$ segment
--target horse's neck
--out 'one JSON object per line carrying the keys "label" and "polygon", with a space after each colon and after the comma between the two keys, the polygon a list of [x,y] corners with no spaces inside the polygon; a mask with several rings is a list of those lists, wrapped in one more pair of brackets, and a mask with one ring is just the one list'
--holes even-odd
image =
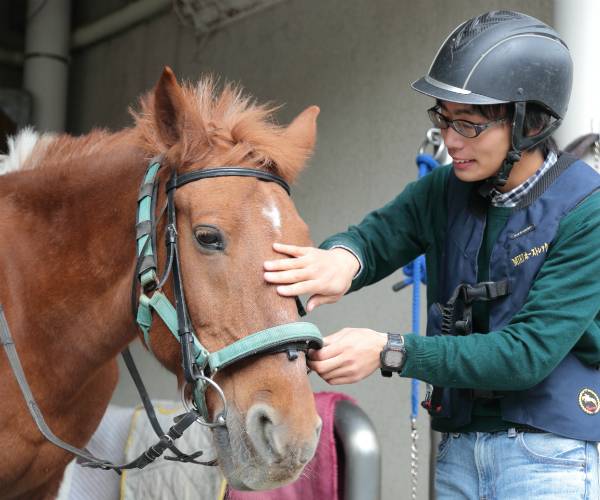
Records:
{"label": "horse's neck", "polygon": [[[72,445],[83,448],[99,425],[118,379],[116,354],[135,338],[136,332],[129,310],[129,297],[135,264],[135,217],[137,194],[145,169],[144,152],[129,146],[106,145],[94,143],[96,153],[79,160],[3,175],[0,180],[0,299],[29,385],[47,424],[56,436]],[[24,498],[23,491],[36,491],[36,498],[44,497],[61,479],[64,468],[69,458],[67,453],[47,444],[28,415],[24,400],[5,357],[0,352],[0,441],[14,444],[0,450],[0,463],[10,463],[11,467],[0,475],[0,496]],[[122,143],[126,133],[122,133],[114,138]]]}
{"label": "horse's neck", "polygon": [[75,161],[7,175],[0,190],[0,231],[4,236],[0,242],[0,300],[5,310],[17,346],[23,354],[25,366],[53,362],[52,373],[63,390],[68,386],[64,381],[98,371],[136,336],[129,310],[129,295],[135,262],[134,226],[137,194],[144,170],[143,152],[131,146],[113,147],[106,150],[96,148],[97,153]]}

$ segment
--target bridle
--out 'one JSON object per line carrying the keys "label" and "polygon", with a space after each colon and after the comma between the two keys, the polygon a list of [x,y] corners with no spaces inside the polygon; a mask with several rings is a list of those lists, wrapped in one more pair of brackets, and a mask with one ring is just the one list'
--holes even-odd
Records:
{"label": "bridle", "polygon": [[[290,362],[298,358],[298,351],[323,348],[323,339],[317,327],[309,323],[297,322],[280,325],[257,332],[233,343],[212,354],[201,344],[194,331],[186,308],[177,244],[176,216],[174,198],[176,188],[201,179],[226,176],[253,177],[263,181],[277,183],[290,194],[289,186],[281,177],[266,171],[237,167],[222,167],[191,172],[178,176],[175,169],[166,185],[167,203],[156,218],[159,179],[157,175],[163,155],[152,159],[139,192],[136,230],[137,252],[138,257],[132,290],[132,311],[135,323],[141,326],[148,349],[152,352],[149,339],[153,311],[157,312],[181,345],[183,371],[186,384],[182,388],[182,398],[186,413],[174,419],[176,423],[166,433],[162,431],[143,383],[127,347],[122,354],[137,387],[152,425],[160,440],[134,460],[124,465],[114,465],[110,461],[97,458],[87,450],[80,450],[58,439],[47,425],[32,394],[21,365],[3,310],[0,305],[0,339],[32,417],[43,436],[54,445],[79,457],[79,465],[115,471],[121,475],[121,470],[145,467],[169,449],[176,455],[165,459],[204,465],[216,465],[216,460],[201,462],[196,460],[203,452],[199,451],[190,455],[183,454],[173,444],[195,421],[207,427],[227,426],[227,402],[223,392],[213,379],[217,372],[236,362],[254,356],[286,352]],[[157,276],[156,251],[156,227],[166,208],[168,217],[164,240],[167,248],[166,261],[160,280]],[[205,397],[208,386],[213,386],[223,400],[223,410],[215,422],[210,422]],[[161,290],[171,273],[173,277],[175,308]],[[192,407],[188,406],[184,396],[187,383],[192,385]],[[306,314],[297,296],[296,301],[300,315]],[[144,292],[137,298],[138,281]]]}
{"label": "bridle", "polygon": [[[188,314],[183,287],[177,242],[176,213],[174,198],[177,189],[186,184],[208,178],[235,176],[240,177],[253,177],[262,181],[277,183],[290,194],[290,187],[282,177],[266,171],[232,166],[193,171],[179,176],[175,168],[165,186],[167,197],[166,207],[168,219],[165,231],[166,259],[161,276],[158,280],[156,257],[156,229],[158,221],[155,217],[159,178],[157,174],[162,164],[162,155],[151,160],[138,196],[138,211],[136,229],[138,260],[132,293],[132,311],[135,321],[142,329],[147,347],[152,352],[149,336],[152,320],[152,311],[156,311],[181,345],[183,374],[186,384],[192,384],[193,403],[200,412],[204,420],[197,421],[207,427],[225,426],[227,403],[223,392],[213,380],[214,375],[220,370],[234,363],[253,356],[286,352],[290,360],[297,359],[299,350],[306,352],[310,349],[320,349],[323,345],[322,336],[315,325],[303,322],[296,322],[280,325],[254,333],[215,352],[211,353],[202,345],[194,331]],[[214,423],[210,423],[205,398],[206,391],[212,384],[223,399],[224,410]],[[172,273],[175,302],[174,307],[161,290],[168,277]],[[135,311],[135,298],[138,279],[144,291],[139,297],[137,315]],[[150,299],[146,293],[154,292]]]}

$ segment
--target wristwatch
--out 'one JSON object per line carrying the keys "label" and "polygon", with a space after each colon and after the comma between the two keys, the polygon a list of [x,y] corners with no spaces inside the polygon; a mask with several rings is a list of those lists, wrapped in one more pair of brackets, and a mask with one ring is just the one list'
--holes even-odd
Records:
{"label": "wristwatch", "polygon": [[400,373],[406,361],[406,352],[403,340],[401,335],[388,333],[388,341],[380,355],[380,359],[383,366],[381,369],[382,376],[387,377],[392,377],[393,372]]}

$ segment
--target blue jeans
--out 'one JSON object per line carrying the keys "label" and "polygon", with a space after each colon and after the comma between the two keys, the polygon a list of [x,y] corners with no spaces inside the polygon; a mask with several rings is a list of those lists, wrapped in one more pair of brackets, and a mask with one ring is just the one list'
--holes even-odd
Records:
{"label": "blue jeans", "polygon": [[435,476],[435,486],[438,500],[455,500],[459,499],[478,500],[511,500],[524,499],[547,500],[599,500],[598,443],[569,439],[548,433],[521,433],[511,429],[507,431],[484,433],[445,434],[439,446]]}

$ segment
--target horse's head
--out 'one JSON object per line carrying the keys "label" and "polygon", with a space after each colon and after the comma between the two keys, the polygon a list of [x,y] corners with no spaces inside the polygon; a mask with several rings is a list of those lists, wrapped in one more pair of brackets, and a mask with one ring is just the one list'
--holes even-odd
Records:
{"label": "horse's head", "polygon": [[[258,331],[299,320],[295,300],[279,296],[275,287],[263,280],[263,262],[281,257],[272,250],[273,241],[304,246],[311,245],[307,226],[299,217],[289,195],[281,185],[256,178],[235,176],[201,179],[178,188],[174,196],[177,218],[178,247],[183,285],[191,325],[199,341],[210,352],[215,352]],[[229,166],[269,171],[292,183],[310,155],[315,142],[317,107],[306,109],[287,129],[272,123],[273,108],[256,105],[230,85],[218,94],[210,81],[205,80],[195,87],[178,85],[171,71],[165,68],[154,91],[143,99],[141,112],[135,115],[142,147],[154,154],[165,152],[159,192],[164,193],[165,181],[174,168],[179,175],[194,171]],[[307,378],[304,352],[292,360],[283,352],[244,359],[216,373],[214,380],[223,390],[229,405],[225,427],[217,427],[214,434],[221,467],[230,485],[239,490],[260,490],[278,487],[296,479],[315,452],[321,425]],[[155,356],[183,382],[181,346],[161,320],[155,320],[149,335],[149,344]],[[222,400],[214,389],[209,388],[206,397],[209,418],[213,420],[223,412]],[[173,302],[173,285],[169,279],[164,287],[165,293]],[[157,241],[162,242],[166,224],[160,223]],[[165,252],[159,244],[159,262],[163,261]],[[163,193],[158,207],[165,201]]]}

